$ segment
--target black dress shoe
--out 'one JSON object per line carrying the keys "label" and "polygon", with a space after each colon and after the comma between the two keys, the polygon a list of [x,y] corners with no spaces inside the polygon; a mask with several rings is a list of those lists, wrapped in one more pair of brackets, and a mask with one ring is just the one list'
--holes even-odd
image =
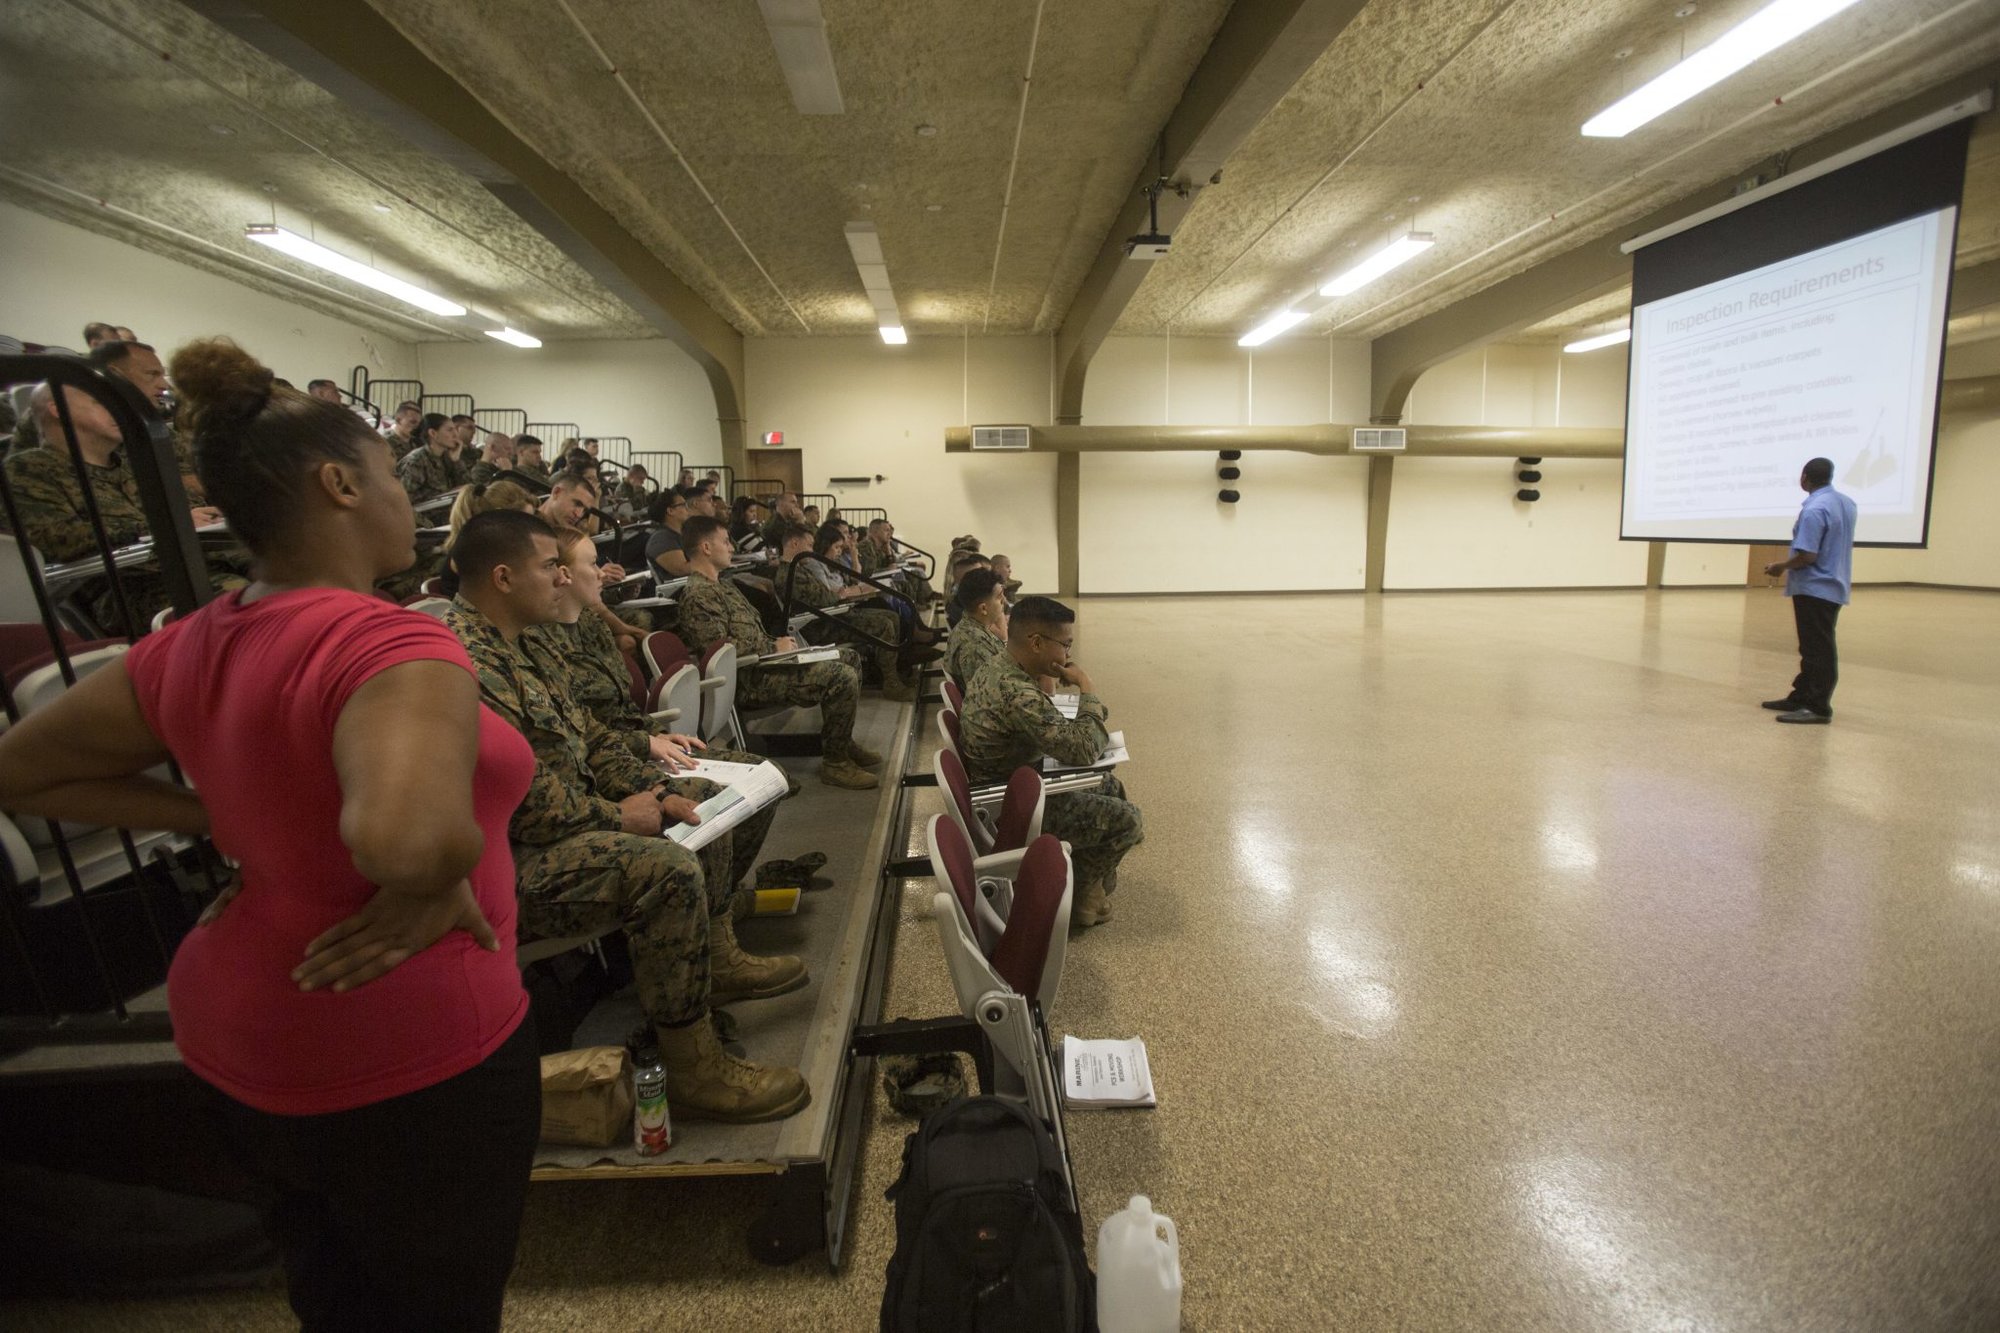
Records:
{"label": "black dress shoe", "polygon": [[1830,714],[1824,714],[1802,708],[1791,711],[1780,713],[1775,720],[1781,723],[1804,724],[1829,724],[1832,720]]}
{"label": "black dress shoe", "polygon": [[1760,706],[1765,709],[1780,712],[1796,711],[1800,706],[1794,699],[1782,699],[1764,701]]}

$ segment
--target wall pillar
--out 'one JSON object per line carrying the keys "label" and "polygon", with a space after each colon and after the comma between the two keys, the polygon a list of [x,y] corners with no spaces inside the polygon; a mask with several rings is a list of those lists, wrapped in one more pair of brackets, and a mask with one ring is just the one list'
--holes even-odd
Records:
{"label": "wall pillar", "polygon": [[1081,454],[1072,450],[1057,453],[1056,513],[1056,534],[1059,582],[1058,595],[1073,598],[1079,595],[1080,579],[1079,545],[1081,496]]}
{"label": "wall pillar", "polygon": [[1657,590],[1663,586],[1663,577],[1667,551],[1667,543],[1659,540],[1648,543],[1646,586],[1647,590]]}

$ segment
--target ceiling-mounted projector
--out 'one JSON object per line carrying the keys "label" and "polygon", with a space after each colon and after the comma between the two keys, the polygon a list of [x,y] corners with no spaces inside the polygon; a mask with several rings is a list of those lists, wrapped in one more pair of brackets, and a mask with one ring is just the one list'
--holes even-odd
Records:
{"label": "ceiling-mounted projector", "polygon": [[1156,231],[1129,237],[1126,243],[1125,252],[1128,258],[1151,261],[1166,257],[1169,252],[1171,237]]}

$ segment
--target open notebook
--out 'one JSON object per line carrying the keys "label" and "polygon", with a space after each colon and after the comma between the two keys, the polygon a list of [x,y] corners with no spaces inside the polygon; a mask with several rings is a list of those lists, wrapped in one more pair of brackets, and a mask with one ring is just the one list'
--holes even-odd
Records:
{"label": "open notebook", "polygon": [[1064,764],[1052,757],[1046,757],[1043,762],[1044,772],[1079,771],[1083,769],[1109,769],[1130,759],[1122,731],[1109,732],[1107,745],[1100,757],[1093,763],[1081,766]]}
{"label": "open notebook", "polygon": [[723,791],[696,806],[699,824],[678,823],[665,829],[663,835],[693,852],[701,849],[786,794],[787,784],[783,773],[771,762],[747,765],[703,759],[680,775],[699,777],[724,785]]}

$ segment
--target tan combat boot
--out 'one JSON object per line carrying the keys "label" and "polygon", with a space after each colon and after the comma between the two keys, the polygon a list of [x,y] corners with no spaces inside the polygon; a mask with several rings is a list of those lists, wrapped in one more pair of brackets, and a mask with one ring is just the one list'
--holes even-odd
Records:
{"label": "tan combat boot", "polygon": [[858,742],[850,739],[847,750],[847,758],[855,764],[865,768],[879,765],[882,761],[882,755],[865,747]]}
{"label": "tan combat boot", "polygon": [[876,776],[857,764],[852,756],[853,751],[851,746],[846,752],[829,748],[822,761],[820,772],[820,780],[827,785],[854,790],[864,790],[876,788],[879,784]]}
{"label": "tan combat boot", "polygon": [[882,674],[883,679],[882,694],[884,699],[894,702],[905,703],[914,702],[917,696],[915,686],[901,674],[894,662],[883,663]]}
{"label": "tan combat boot", "polygon": [[1071,915],[1071,926],[1077,928],[1085,928],[1102,924],[1111,919],[1112,909],[1103,881],[1092,881],[1076,887],[1073,893]]}
{"label": "tan combat boot", "polygon": [[717,1006],[735,1001],[760,999],[780,995],[804,986],[810,978],[802,960],[795,956],[755,956],[744,951],[736,937],[732,916],[725,914],[711,918],[709,937],[709,959],[711,974],[711,1005]]}
{"label": "tan combat boot", "polygon": [[784,1118],[808,1106],[811,1090],[798,1071],[787,1067],[758,1065],[725,1052],[707,1016],[703,1020],[675,1029],[655,1028],[671,1115],[679,1120],[751,1123]]}

